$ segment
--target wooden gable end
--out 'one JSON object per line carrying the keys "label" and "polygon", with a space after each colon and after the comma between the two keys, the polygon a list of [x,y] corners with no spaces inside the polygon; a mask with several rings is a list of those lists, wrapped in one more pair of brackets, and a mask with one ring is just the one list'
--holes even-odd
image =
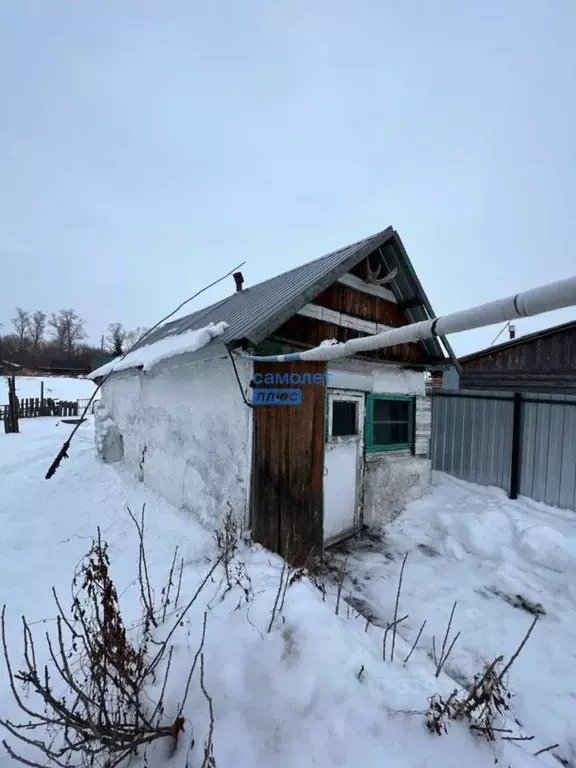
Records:
{"label": "wooden gable end", "polygon": [[[361,277],[367,273],[364,262],[352,272],[337,280],[274,332],[273,339],[286,344],[293,343],[300,348],[309,348],[319,345],[323,340],[334,339],[340,342],[371,335],[393,328],[401,327],[410,323],[404,311],[398,306],[390,289],[371,284]],[[409,343],[367,353],[363,353],[362,357],[383,361],[421,365],[429,362],[425,350],[419,343]]]}

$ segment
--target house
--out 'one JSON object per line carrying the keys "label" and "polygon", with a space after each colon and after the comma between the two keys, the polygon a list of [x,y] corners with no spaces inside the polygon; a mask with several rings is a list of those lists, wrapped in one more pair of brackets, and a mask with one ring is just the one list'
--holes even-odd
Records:
{"label": "house", "polygon": [[456,388],[481,390],[527,392],[557,394],[576,394],[576,320],[516,338],[514,330],[508,341],[468,355],[459,359],[461,370]]}
{"label": "house", "polygon": [[[425,370],[448,364],[454,357],[445,339],[436,337],[327,363],[280,363],[251,361],[250,355],[284,354],[335,341],[340,342],[435,317],[398,234],[391,228],[244,290],[242,274],[235,273],[236,291],[223,300],[161,327],[141,343],[103,383],[102,400],[95,413],[100,453],[107,460],[122,460],[141,480],[176,505],[215,525],[229,505],[236,515],[245,516],[255,540],[294,561],[356,532],[362,524],[374,525],[394,517],[409,499],[418,497],[429,482],[430,405],[425,392]],[[290,390],[299,404],[281,405],[282,397],[261,389]],[[210,335],[200,347],[185,340],[201,328]],[[99,382],[110,369],[105,366],[89,376]],[[157,361],[152,367],[141,364],[144,359]]]}
{"label": "house", "polygon": [[6,360],[0,360],[0,375],[8,375],[6,376],[20,375],[21,373],[22,366],[13,362]]}

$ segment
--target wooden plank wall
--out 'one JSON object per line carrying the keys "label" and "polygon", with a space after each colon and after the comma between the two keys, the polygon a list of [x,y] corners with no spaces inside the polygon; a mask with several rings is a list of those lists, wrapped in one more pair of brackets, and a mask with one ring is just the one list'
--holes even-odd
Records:
{"label": "wooden plank wall", "polygon": [[[254,407],[254,420],[251,498],[251,523],[253,539],[267,548],[280,554],[295,565],[303,564],[311,553],[323,551],[323,472],[325,385],[310,385],[302,386],[302,405],[260,405]],[[254,363],[254,373],[325,373],[325,363],[295,363],[282,364]]]}
{"label": "wooden plank wall", "polygon": [[[368,336],[371,334],[361,333],[351,329],[300,315],[296,315],[275,332],[274,336],[280,339],[288,341],[293,340],[312,347],[319,345],[323,341],[329,339],[335,339],[339,342],[345,342],[351,339]],[[385,362],[402,362],[420,364],[423,359],[423,353],[417,344],[405,344],[392,346],[385,349],[361,354],[364,357]]]}
{"label": "wooden plank wall", "polygon": [[338,283],[334,283],[327,289],[316,297],[312,303],[357,317],[377,322],[393,327],[400,327],[408,324],[405,314],[397,305],[383,298],[359,291],[349,286]]}
{"label": "wooden plank wall", "polygon": [[[334,283],[313,300],[313,304],[363,320],[368,320],[391,327],[401,327],[410,323],[405,313],[395,304],[382,298],[368,294],[346,285]],[[350,328],[300,315],[295,315],[275,332],[273,337],[285,341],[294,341],[307,346],[316,346],[326,339],[335,339],[340,342],[345,342],[351,339],[371,335]],[[395,346],[373,352],[363,353],[363,357],[384,361],[422,364],[425,360],[425,352],[419,343],[409,343]]]}
{"label": "wooden plank wall", "polygon": [[576,393],[576,328],[571,328],[557,333],[524,342],[499,350],[494,351],[468,361],[462,361],[462,369],[460,380],[460,389],[480,389],[518,391],[528,391],[569,394]]}
{"label": "wooden plank wall", "polygon": [[509,371],[463,370],[459,380],[459,388],[463,390],[492,390],[516,392],[528,392],[558,394],[576,394],[576,368],[562,372],[546,371],[521,371],[513,370]]}

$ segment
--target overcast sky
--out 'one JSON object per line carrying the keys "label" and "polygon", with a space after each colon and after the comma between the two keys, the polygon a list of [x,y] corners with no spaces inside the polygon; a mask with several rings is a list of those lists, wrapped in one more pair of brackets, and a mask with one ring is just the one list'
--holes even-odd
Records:
{"label": "overcast sky", "polygon": [[[0,319],[6,332],[15,305],[48,312],[72,306],[86,319],[91,341],[96,342],[110,321],[150,326],[193,292],[242,261],[247,286],[392,225],[399,232],[438,316],[576,273],[576,2],[572,0],[356,0],[0,0]],[[450,337],[458,355],[489,345],[499,326]],[[516,322],[519,334],[576,318],[576,308]],[[214,302],[235,289],[231,277],[196,301],[193,308]]]}

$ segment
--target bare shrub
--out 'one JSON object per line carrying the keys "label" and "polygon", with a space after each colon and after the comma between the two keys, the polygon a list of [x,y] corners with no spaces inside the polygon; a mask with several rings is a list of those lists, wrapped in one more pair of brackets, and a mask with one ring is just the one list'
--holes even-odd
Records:
{"label": "bare shrub", "polygon": [[456,689],[445,699],[439,695],[431,697],[429,710],[427,714],[427,723],[429,730],[440,735],[447,732],[447,724],[449,720],[459,720],[466,719],[469,723],[471,730],[490,741],[494,741],[496,732],[501,731],[495,724],[499,718],[509,709],[508,701],[511,697],[499,673],[499,667],[504,657],[499,657],[485,666],[482,673],[475,676],[470,691],[459,696]]}
{"label": "bare shrub", "polygon": [[456,709],[460,702],[457,701],[458,691],[455,689],[446,699],[438,694],[433,695],[429,700],[429,708],[426,714],[426,723],[429,730],[437,735],[441,735],[447,732],[447,721],[455,718]]}
{"label": "bare shrub", "polygon": [[[141,748],[161,738],[170,739],[174,750],[186,722],[182,714],[195,668],[204,643],[206,616],[200,646],[194,660],[178,710],[167,714],[164,699],[174,650],[170,640],[221,561],[223,556],[217,559],[187,605],[179,611],[170,630],[153,655],[149,653],[152,632],[166,612],[172,578],[163,591],[162,602],[156,607],[148,576],[144,546],[144,520],[140,524],[132,517],[138,529],[140,554],[138,576],[142,613],[137,637],[131,637],[124,624],[118,594],[111,576],[107,543],[102,539],[99,531],[73,580],[73,597],[70,612],[66,612],[54,588],[53,595],[57,607],[56,634],[45,634],[49,661],[42,667],[38,665],[35,642],[28,621],[22,616],[24,666],[19,670],[14,670],[7,644],[4,605],[1,622],[3,651],[11,690],[17,704],[26,717],[22,724],[0,718],[0,724],[16,739],[34,749],[38,757],[33,759],[20,755],[5,739],[1,742],[12,759],[31,766],[61,766],[80,765],[89,768],[113,768]],[[155,702],[145,695],[145,686],[156,679],[158,667],[162,662],[165,666],[159,694]],[[29,693],[36,699],[38,705],[28,704]],[[24,698],[16,684],[21,684],[28,695]]]}
{"label": "bare shrub", "polygon": [[[427,725],[430,731],[439,735],[447,732],[448,721],[467,720],[470,728],[474,733],[490,741],[495,741],[497,734],[512,734],[510,729],[500,728],[496,725],[509,709],[509,701],[512,695],[508,690],[505,676],[523,649],[539,617],[537,615],[526,634],[507,664],[503,665],[503,655],[484,665],[482,673],[475,675],[469,690],[459,693],[456,689],[446,698],[436,694],[430,698],[427,714]],[[524,741],[533,739],[533,737],[503,735],[503,740]],[[445,640],[449,634],[447,629]]]}
{"label": "bare shrub", "polygon": [[238,556],[238,548],[241,541],[247,539],[242,524],[234,516],[231,506],[227,503],[227,509],[222,526],[214,535],[216,547],[222,559],[225,573],[226,587],[222,594],[222,600],[235,587],[240,588],[242,595],[237,607],[241,606],[243,600],[247,603],[251,602],[253,595],[252,583],[245,564]]}

